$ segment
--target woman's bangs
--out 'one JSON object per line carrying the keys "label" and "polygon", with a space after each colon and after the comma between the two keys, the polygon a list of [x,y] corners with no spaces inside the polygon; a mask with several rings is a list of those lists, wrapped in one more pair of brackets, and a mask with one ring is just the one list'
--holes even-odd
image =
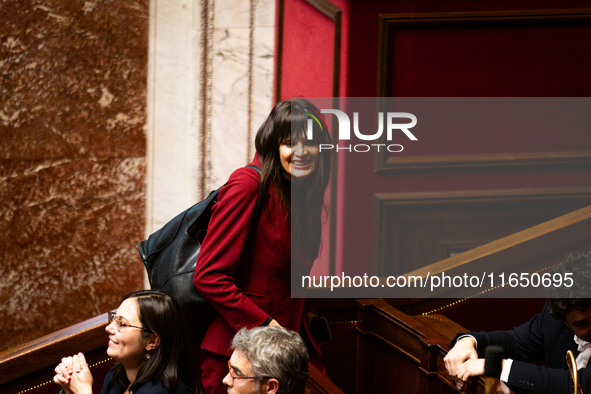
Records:
{"label": "woman's bangs", "polygon": [[293,140],[303,139],[307,139],[307,131],[306,129],[302,127],[303,128],[292,128],[290,138]]}
{"label": "woman's bangs", "polygon": [[274,121],[273,127],[275,136],[279,145],[285,141],[289,140],[291,137],[291,123],[288,117],[282,117]]}
{"label": "woman's bangs", "polygon": [[308,116],[307,116],[299,111],[292,111],[292,115],[290,129],[290,139],[306,138],[307,122]]}

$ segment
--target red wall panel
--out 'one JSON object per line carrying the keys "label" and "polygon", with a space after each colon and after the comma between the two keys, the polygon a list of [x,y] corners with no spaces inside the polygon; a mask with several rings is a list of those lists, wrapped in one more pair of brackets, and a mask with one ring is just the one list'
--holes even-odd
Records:
{"label": "red wall panel", "polygon": [[306,2],[302,1],[286,1],[284,7],[285,16],[284,23],[284,44],[283,48],[281,100],[296,96],[315,97],[331,97],[333,78],[334,25],[333,21]]}

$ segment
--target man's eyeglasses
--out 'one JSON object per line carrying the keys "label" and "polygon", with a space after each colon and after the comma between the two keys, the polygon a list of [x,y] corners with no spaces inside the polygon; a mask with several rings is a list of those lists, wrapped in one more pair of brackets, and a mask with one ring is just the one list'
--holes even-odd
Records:
{"label": "man's eyeglasses", "polygon": [[109,324],[114,323],[115,331],[120,332],[122,327],[129,327],[139,329],[146,332],[152,333],[152,331],[148,329],[141,327],[135,326],[128,324],[122,322],[122,320],[121,316],[117,316],[116,314],[117,310],[113,310],[108,312],[108,322]]}
{"label": "man's eyeglasses", "polygon": [[271,377],[262,377],[246,376],[236,375],[234,369],[232,368],[230,360],[228,360],[228,364],[229,372],[230,376],[234,379],[258,379],[262,380],[271,379]]}

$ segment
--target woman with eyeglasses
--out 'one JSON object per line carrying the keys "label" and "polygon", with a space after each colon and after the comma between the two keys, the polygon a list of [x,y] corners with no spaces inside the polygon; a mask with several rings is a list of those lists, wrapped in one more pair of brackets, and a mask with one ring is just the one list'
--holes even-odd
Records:
{"label": "woman with eyeglasses", "polygon": [[[142,290],[127,294],[117,310],[109,312],[106,330],[109,335],[107,354],[116,361],[105,378],[101,394],[163,394],[167,393],[186,394],[192,393],[193,380],[191,374],[191,363],[187,350],[187,340],[184,326],[185,322],[178,305],[174,299],[167,294],[156,291]],[[54,382],[60,385],[65,394],[92,394],[93,378],[83,354],[79,353],[71,357],[65,357],[55,370]]]}
{"label": "woman with eyeglasses", "polygon": [[[291,298],[292,277],[301,284],[301,275],[308,275],[319,252],[322,225],[321,215],[330,172],[330,151],[320,151],[321,144],[331,144],[330,136],[317,108],[306,99],[292,99],[277,103],[257,132],[255,140],[256,154],[252,163],[262,169],[260,176],[254,169],[245,167],[235,171],[220,192],[198,258],[193,282],[196,288],[218,312],[201,342],[202,353],[200,359],[202,381],[206,394],[220,394],[228,392],[222,381],[228,370],[227,363],[231,353],[230,348],[233,337],[239,329],[279,325],[299,333],[308,341],[310,355],[319,355],[319,347],[315,345],[304,322],[304,296]],[[307,138],[310,124],[313,138]]]}

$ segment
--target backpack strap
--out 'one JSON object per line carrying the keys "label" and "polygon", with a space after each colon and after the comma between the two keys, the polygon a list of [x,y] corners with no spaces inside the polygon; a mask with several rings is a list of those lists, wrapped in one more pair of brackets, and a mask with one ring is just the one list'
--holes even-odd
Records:
{"label": "backpack strap", "polygon": [[255,169],[258,173],[260,177],[261,174],[261,168],[256,165],[250,165],[246,166],[246,168],[250,168]]}
{"label": "backpack strap", "polygon": [[[259,203],[258,196],[257,197],[257,202],[255,208],[255,213],[254,220],[256,220],[259,216],[261,212],[261,207]],[[259,166],[255,165],[249,165],[245,167],[253,169],[257,171],[259,175],[259,186],[260,184],[261,169]]]}

